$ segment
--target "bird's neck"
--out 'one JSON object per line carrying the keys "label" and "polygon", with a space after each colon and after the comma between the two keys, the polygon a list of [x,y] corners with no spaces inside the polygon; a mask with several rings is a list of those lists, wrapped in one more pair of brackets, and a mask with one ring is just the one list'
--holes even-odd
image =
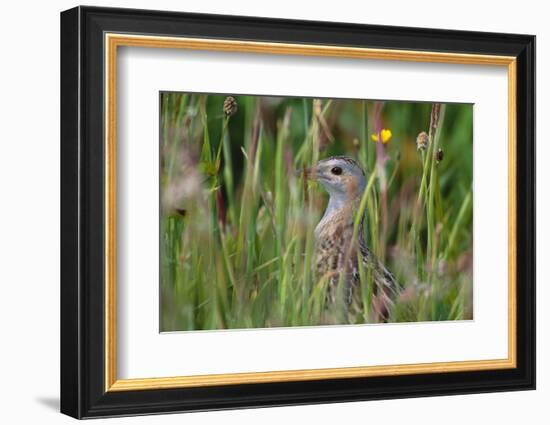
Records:
{"label": "bird's neck", "polygon": [[341,193],[332,194],[329,198],[329,200],[324,216],[329,216],[335,214],[341,213],[342,211],[350,209],[351,202],[350,201],[350,197],[345,194]]}
{"label": "bird's neck", "polygon": [[360,197],[351,197],[347,194],[341,194],[337,193],[335,194],[331,194],[327,207],[321,220],[315,230],[316,238],[321,238],[323,234],[323,230],[332,228],[336,224],[348,225],[353,223],[360,203]]}

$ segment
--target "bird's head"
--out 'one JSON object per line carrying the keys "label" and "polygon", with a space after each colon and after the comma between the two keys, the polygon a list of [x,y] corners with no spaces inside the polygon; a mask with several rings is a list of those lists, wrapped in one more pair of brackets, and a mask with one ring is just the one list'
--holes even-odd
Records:
{"label": "bird's head", "polygon": [[317,181],[326,189],[330,196],[349,201],[362,196],[366,186],[366,177],[361,167],[354,159],[344,156],[334,156],[320,161],[314,166],[305,171],[307,178]]}

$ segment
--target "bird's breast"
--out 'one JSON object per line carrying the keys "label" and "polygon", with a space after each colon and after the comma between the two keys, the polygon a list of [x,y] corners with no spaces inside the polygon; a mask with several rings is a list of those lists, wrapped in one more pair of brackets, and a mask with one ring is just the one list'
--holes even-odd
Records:
{"label": "bird's breast", "polygon": [[355,260],[355,254],[349,250],[353,232],[353,220],[335,219],[325,222],[321,221],[317,227],[316,232],[316,271],[321,276],[329,272],[337,272],[344,267],[347,255],[349,261]]}

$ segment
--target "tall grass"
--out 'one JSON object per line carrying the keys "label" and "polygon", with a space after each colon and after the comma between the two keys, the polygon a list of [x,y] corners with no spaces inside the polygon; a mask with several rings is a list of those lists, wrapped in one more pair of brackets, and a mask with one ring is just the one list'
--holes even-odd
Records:
{"label": "tall grass", "polygon": [[[352,156],[364,166],[368,182],[361,204],[366,218],[365,235],[371,249],[397,277],[401,288],[388,322],[472,319],[472,106],[459,104],[437,105],[423,103],[237,96],[238,112],[226,116],[223,107],[225,96],[166,92],[161,94],[161,221],[160,225],[161,331],[294,326],[343,323],[368,323],[376,320],[372,303],[372,278],[367,270],[360,270],[362,309],[353,319],[325,307],[328,279],[317,279],[312,270],[315,244],[313,231],[323,212],[328,197],[317,184],[306,181],[296,172],[330,155],[341,154]],[[427,150],[416,150],[416,137],[422,130],[430,134]],[[384,128],[391,129],[393,136],[386,144],[371,141]]]}

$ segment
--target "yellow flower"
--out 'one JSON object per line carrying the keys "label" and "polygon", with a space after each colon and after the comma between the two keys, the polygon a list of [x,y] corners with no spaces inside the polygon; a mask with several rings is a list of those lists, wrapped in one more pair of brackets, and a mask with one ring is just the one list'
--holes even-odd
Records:
{"label": "yellow flower", "polygon": [[[392,134],[391,130],[387,129],[383,129],[379,132],[382,140],[383,145],[384,144],[388,143],[392,136]],[[376,143],[380,141],[379,135],[375,133],[374,132],[371,136],[371,140]]]}

